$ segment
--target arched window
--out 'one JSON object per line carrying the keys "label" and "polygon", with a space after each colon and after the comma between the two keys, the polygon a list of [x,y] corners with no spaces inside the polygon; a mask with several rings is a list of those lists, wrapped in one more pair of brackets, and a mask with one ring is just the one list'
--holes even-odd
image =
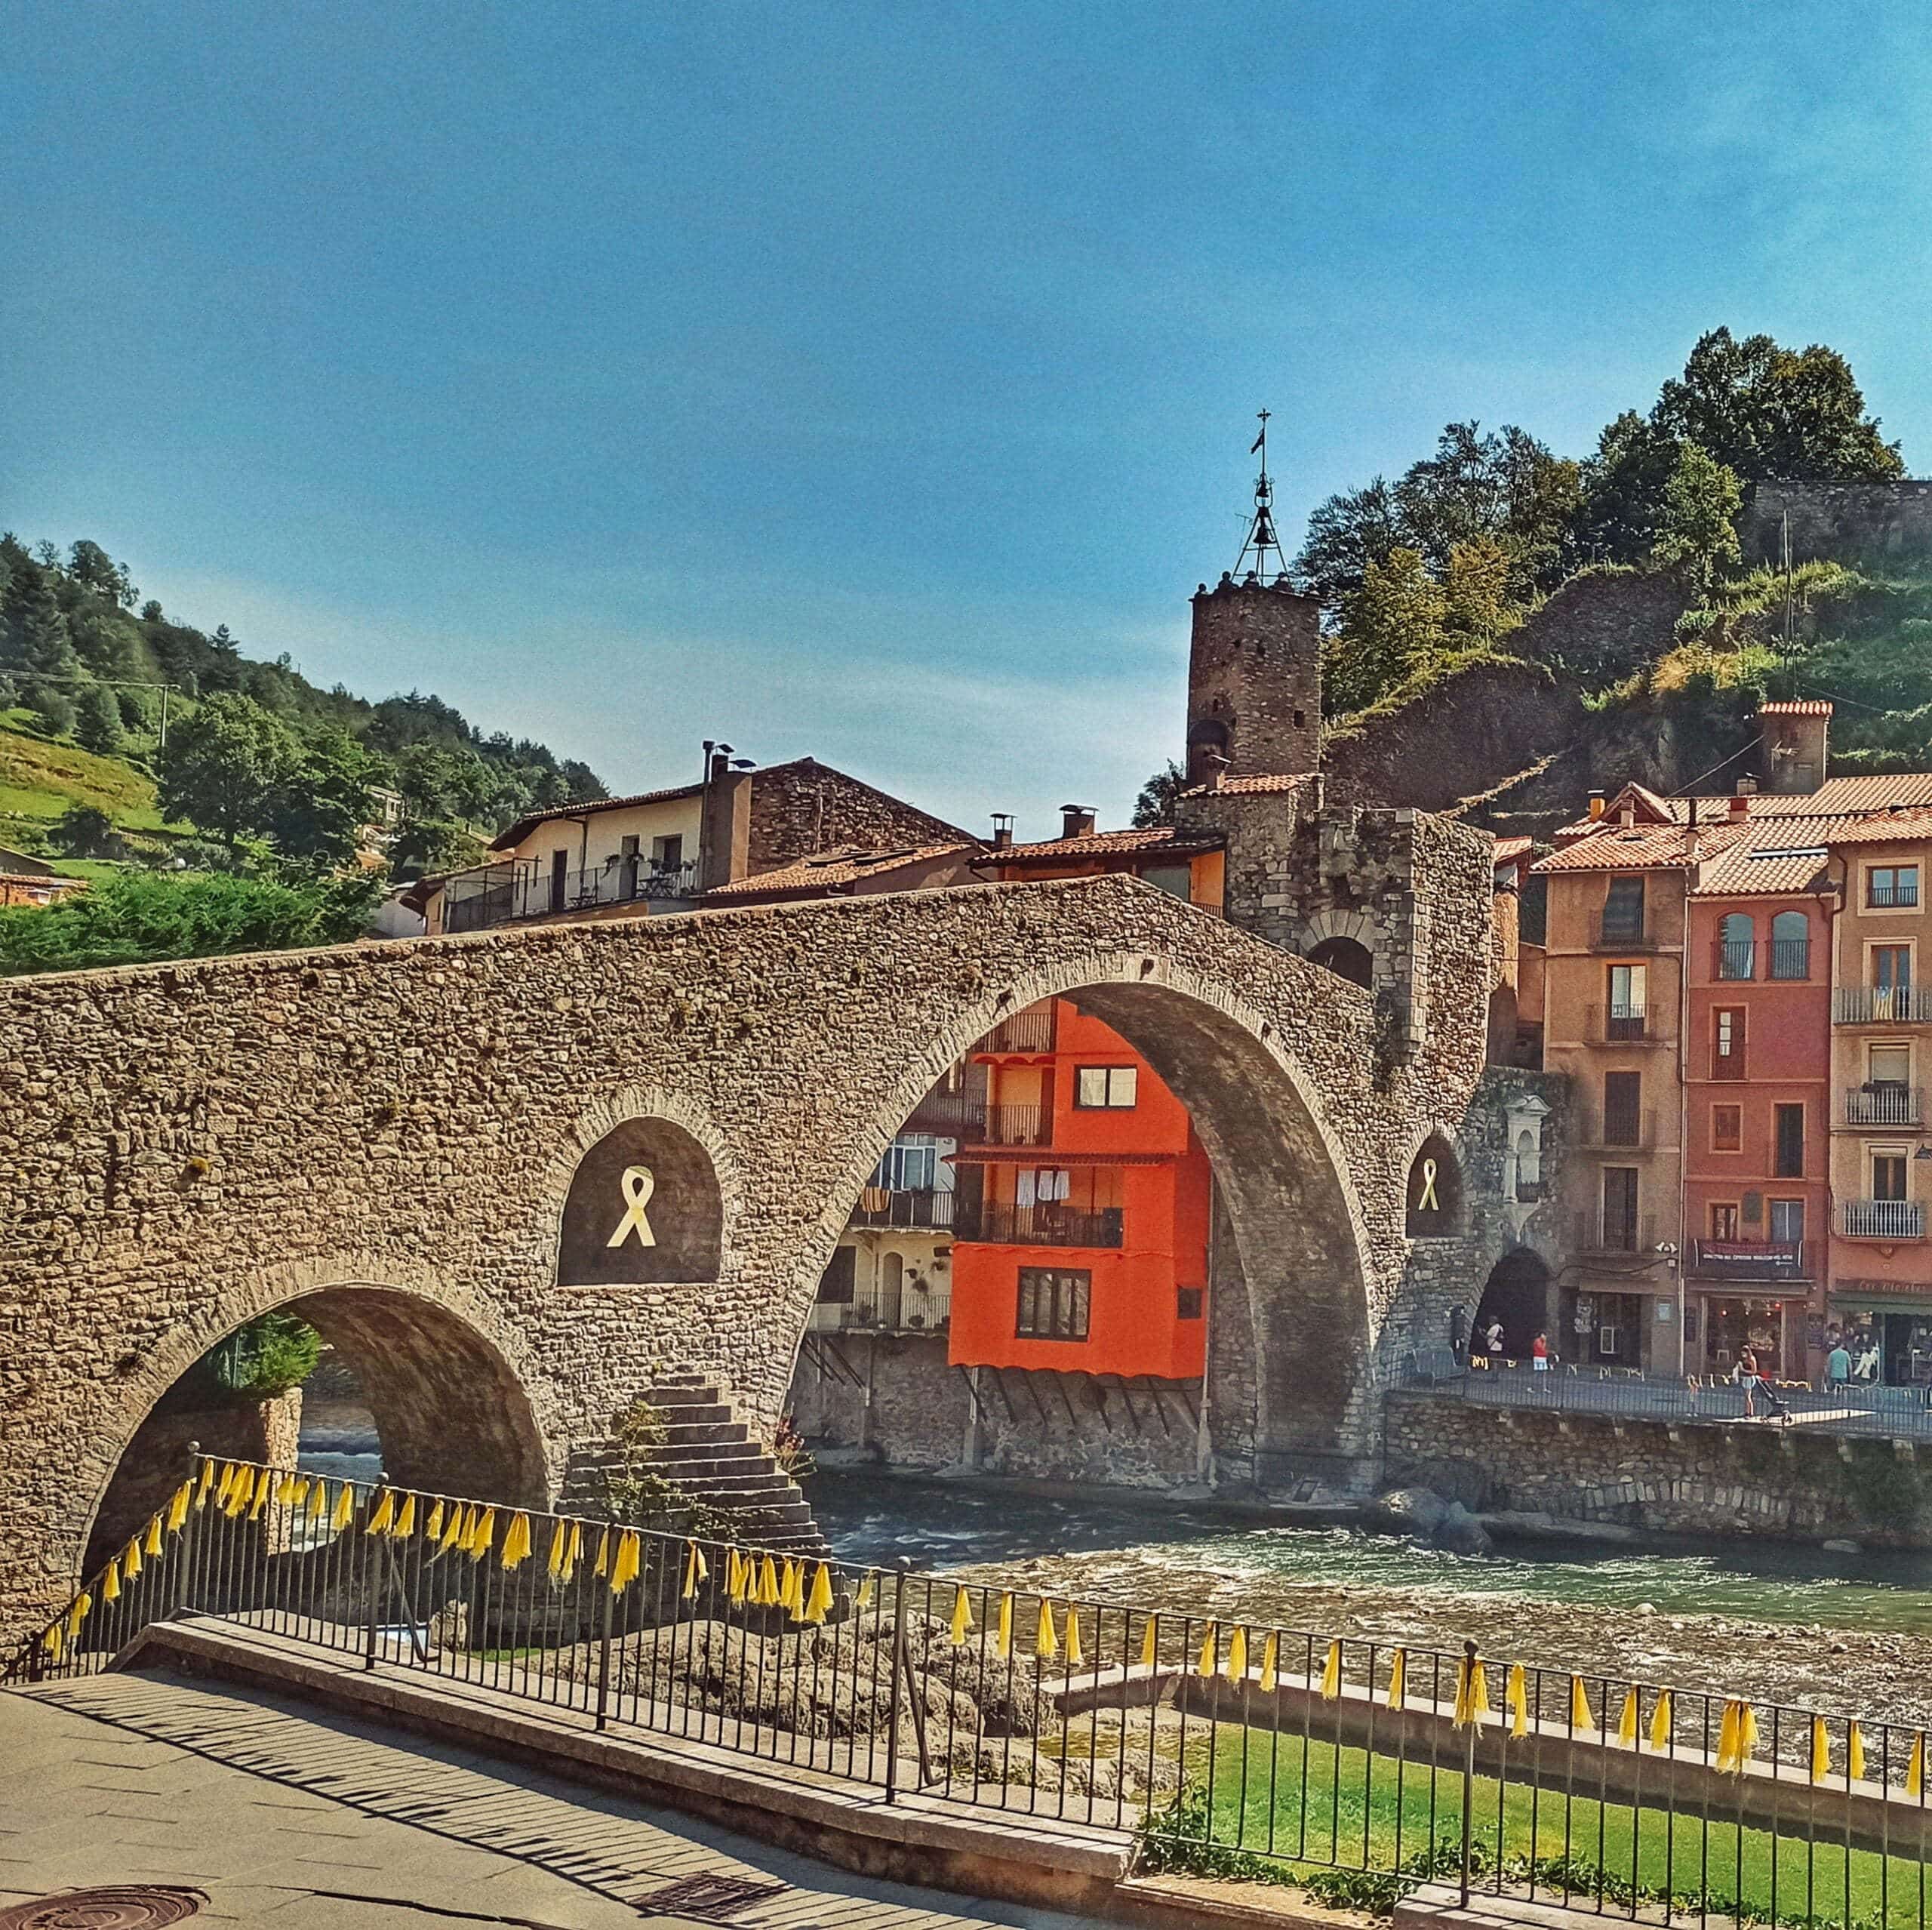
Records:
{"label": "arched window", "polygon": [[1187,740],[1189,780],[1194,783],[1205,781],[1215,768],[1224,764],[1230,756],[1231,733],[1228,723],[1222,719],[1211,716],[1198,719],[1189,728]]}
{"label": "arched window", "polygon": [[1737,913],[1725,916],[1720,922],[1715,975],[1720,980],[1750,980],[1755,977],[1755,934],[1753,921],[1748,914]]}
{"label": "arched window", "polygon": [[1533,1201],[1539,1198],[1540,1187],[1540,1147],[1536,1137],[1527,1127],[1518,1132],[1515,1145],[1515,1197],[1519,1201]]}
{"label": "arched window", "polygon": [[882,1257],[880,1269],[880,1322],[884,1328],[896,1328],[903,1325],[903,1257],[897,1251],[889,1251]]}
{"label": "arched window", "polygon": [[1407,1187],[1407,1233],[1411,1238],[1440,1236],[1456,1232],[1460,1222],[1462,1202],[1460,1168],[1454,1150],[1441,1134],[1432,1134],[1425,1142],[1412,1164]]}
{"label": "arched window", "polygon": [[1809,977],[1809,918],[1804,911],[1793,910],[1777,913],[1772,921],[1770,977],[1777,980],[1804,980]]}
{"label": "arched window", "polygon": [[1310,962],[1366,990],[1372,983],[1373,959],[1369,950],[1357,941],[1345,936],[1334,936],[1319,943],[1308,955]]}

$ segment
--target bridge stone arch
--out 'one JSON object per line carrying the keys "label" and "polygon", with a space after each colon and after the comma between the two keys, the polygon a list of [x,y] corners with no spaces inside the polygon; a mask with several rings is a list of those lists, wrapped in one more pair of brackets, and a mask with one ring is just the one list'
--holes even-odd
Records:
{"label": "bridge stone arch", "polygon": [[[186,1365],[251,1313],[361,1280],[439,1308],[484,1337],[527,1396],[537,1476],[555,1488],[578,1449],[601,1446],[614,1416],[673,1366],[694,1366],[726,1385],[755,1427],[777,1421],[824,1254],[871,1162],[934,1078],[1007,1008],[1075,990],[1142,1049],[1201,1122],[1204,1144],[1225,1174],[1257,1160],[1237,1242],[1251,1258],[1268,1245],[1267,1187],[1304,1193],[1326,1235],[1318,1264],[1348,1338],[1331,1341],[1257,1294],[1256,1329],[1337,1355],[1371,1354],[1412,1292],[1404,1227],[1404,1149],[1424,1122],[1460,1121],[1481,1076],[1490,952],[1487,894],[1446,898],[1417,928],[1413,974],[1426,1024],[1392,1036],[1365,993],[1290,953],[1130,878],[965,888],[32,978],[0,983],[0,1313],[10,1322],[0,1377],[9,1423],[0,1441],[0,1625],[18,1626],[53,1602],[78,1568],[89,1508],[126,1430]],[[558,1213],[587,1133],[641,1110],[675,1121],[704,1145],[718,1177],[724,1229],[716,1279],[571,1288],[557,1279]],[[1273,1370],[1260,1447],[1315,1451],[1292,1417],[1334,1407],[1288,1399],[1294,1370]],[[1352,1397],[1337,1448],[1373,1446],[1374,1414]]]}

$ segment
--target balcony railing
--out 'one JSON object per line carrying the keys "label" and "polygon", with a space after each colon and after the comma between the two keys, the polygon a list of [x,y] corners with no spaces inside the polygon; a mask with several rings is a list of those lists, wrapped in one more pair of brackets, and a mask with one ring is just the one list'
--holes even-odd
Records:
{"label": "balcony railing", "polygon": [[868,1187],[863,1190],[848,1222],[853,1227],[949,1230],[954,1224],[954,1192],[934,1188],[894,1189]]}
{"label": "balcony railing", "polygon": [[1809,939],[1773,940],[1770,947],[1770,979],[1782,981],[1803,981],[1809,979],[1810,947]]}
{"label": "balcony railing", "polygon": [[1898,1023],[1932,1022],[1932,991],[1920,987],[1839,987],[1834,993],[1834,1019],[1838,1023]]}
{"label": "balcony railing", "polygon": [[1051,1137],[1052,1119],[1051,1110],[1036,1105],[995,1105],[986,1107],[977,1136],[981,1143],[994,1145],[1036,1147],[1047,1145]]}
{"label": "balcony railing", "polygon": [[1055,1007],[1050,1002],[1039,1008],[1023,1010],[1003,1020],[981,1040],[976,1051],[992,1054],[1051,1054],[1055,1048]]}
{"label": "balcony railing", "polygon": [[906,1122],[906,1130],[958,1139],[976,1140],[984,1137],[986,1109],[983,1098],[964,1091],[935,1088],[921,1100]]}
{"label": "balcony railing", "polygon": [[1589,1042],[1598,1044],[1647,1044],[1663,1042],[1652,1032],[1646,1005],[1634,1002],[1606,1007],[1589,1007],[1587,1014],[1587,1036]]}
{"label": "balcony railing", "polygon": [[1047,1245],[1109,1249],[1121,1248],[1124,1242],[1124,1213],[1119,1207],[1088,1212],[1073,1210],[1061,1202],[1023,1206],[986,1203],[974,1213],[961,1211],[955,1229],[955,1237],[962,1242],[1025,1245]]}
{"label": "balcony railing", "polygon": [[1714,946],[1713,968],[1714,977],[1721,980],[1751,980],[1755,975],[1755,947],[1754,941],[1749,940],[1716,942]]}
{"label": "balcony railing", "polygon": [[1870,885],[1865,902],[1869,909],[1904,909],[1916,907],[1919,900],[1916,879],[1899,880],[1889,885]]}
{"label": "balcony railing", "polygon": [[1651,1254],[1656,1244],[1654,1215],[1586,1211],[1573,1220],[1571,1244],[1573,1251],[1582,1253],[1616,1255]]}
{"label": "balcony railing", "polygon": [[819,1302],[812,1309],[808,1324],[813,1331],[946,1331],[949,1325],[951,1288],[947,1285],[907,1281],[895,1291],[872,1284],[856,1290],[850,1302]]}
{"label": "balcony railing", "polygon": [[1876,1082],[1847,1089],[1844,1094],[1844,1123],[1850,1126],[1918,1127],[1923,1122],[1923,1090],[1902,1084]]}
{"label": "balcony railing", "polygon": [[443,896],[443,929],[448,933],[466,931],[555,913],[629,903],[689,899],[697,891],[697,866],[654,867],[641,861],[612,860],[607,865],[556,875],[515,863],[490,866],[457,875],[447,882]]}
{"label": "balcony railing", "polygon": [[1596,925],[1595,944],[1598,949],[1619,950],[1641,950],[1647,948],[1644,918],[1600,914]]}
{"label": "balcony railing", "polygon": [[1924,1236],[1924,1207],[1919,1202],[1900,1200],[1854,1200],[1841,1202],[1839,1231],[1844,1237],[1896,1240],[1918,1240]]}
{"label": "balcony railing", "polygon": [[1656,1114],[1650,1108],[1607,1108],[1599,1111],[1586,1111],[1580,1118],[1578,1144],[1586,1150],[1648,1150],[1656,1145]]}
{"label": "balcony railing", "polygon": [[1805,1279],[1805,1248],[1803,1242],[1783,1242],[1734,1240],[1698,1240],[1692,1242],[1691,1272],[1699,1277],[1727,1282],[1777,1283]]}

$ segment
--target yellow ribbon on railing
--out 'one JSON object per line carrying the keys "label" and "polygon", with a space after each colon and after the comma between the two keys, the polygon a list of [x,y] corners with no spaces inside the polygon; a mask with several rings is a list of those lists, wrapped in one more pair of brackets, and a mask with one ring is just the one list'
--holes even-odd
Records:
{"label": "yellow ribbon on railing", "polygon": [[614,1531],[607,1526],[601,1532],[598,1551],[593,1566],[593,1572],[595,1576],[608,1579],[611,1559],[614,1550]]}
{"label": "yellow ribbon on railing", "polygon": [[760,1565],[758,1587],[753,1599],[755,1605],[771,1608],[781,1605],[780,1590],[777,1565],[771,1556],[768,1554],[763,1557]]}
{"label": "yellow ribbon on railing", "polygon": [[744,1565],[742,1558],[735,1547],[727,1547],[726,1593],[728,1602],[734,1605],[742,1605],[744,1594]]}
{"label": "yellow ribbon on railing", "polygon": [[802,1619],[804,1605],[802,1565],[795,1560],[788,1558],[783,1565],[780,1605],[794,1621]]}
{"label": "yellow ribbon on railing", "polygon": [[573,1521],[567,1523],[568,1534],[565,1538],[560,1562],[557,1561],[554,1549],[552,1572],[560,1584],[567,1584],[571,1581],[582,1554],[581,1524]]}
{"label": "yellow ribbon on railing", "polygon": [[121,1558],[121,1565],[125,1579],[131,1583],[138,1578],[143,1569],[144,1559],[139,1536],[131,1538]]}
{"label": "yellow ribbon on railing", "polygon": [[620,1595],[640,1573],[641,1549],[640,1537],[635,1530],[626,1529],[621,1533],[612,1565],[609,1584],[614,1593]]}
{"label": "yellow ribbon on railing", "polygon": [[1155,1667],[1157,1661],[1157,1617],[1149,1614],[1145,1621],[1140,1648],[1140,1667],[1151,1670]]}
{"label": "yellow ribbon on railing", "polygon": [[1247,1654],[1247,1636],[1245,1627],[1238,1626],[1230,1636],[1229,1649],[1224,1667],[1226,1679],[1237,1682],[1244,1682],[1248,1673]]}
{"label": "yellow ribbon on railing", "polygon": [[1011,1654],[1014,1611],[1014,1598],[1011,1590],[1003,1593],[998,1611],[995,1645],[996,1655],[1001,1659],[1008,1659]]}
{"label": "yellow ribbon on railing", "polygon": [[469,1504],[450,1503],[438,1547],[438,1554],[466,1548],[475,1528],[475,1512]]}
{"label": "yellow ribbon on railing", "polygon": [[120,1562],[118,1556],[110,1559],[103,1578],[101,1593],[103,1601],[112,1602],[118,1599],[121,1593]]}
{"label": "yellow ribbon on railing", "polygon": [[198,1509],[206,1503],[214,1477],[214,1466],[212,1461],[205,1459],[202,1464],[198,1479],[195,1485],[193,1501]]}
{"label": "yellow ribbon on railing", "polygon": [[1583,1676],[1573,1674],[1571,1683],[1570,1726],[1572,1731],[1577,1733],[1594,1733],[1597,1726]]}
{"label": "yellow ribbon on railing", "polygon": [[[876,1577],[869,1571],[863,1578],[854,1599],[854,1611],[861,1613],[870,1608],[875,1597]],[[1010,1634],[1010,1599],[1009,1596],[1006,1623]]]}
{"label": "yellow ribbon on railing", "polygon": [[63,1624],[57,1622],[47,1629],[42,1638],[42,1648],[52,1661],[57,1664],[64,1658],[65,1639]]}
{"label": "yellow ribbon on railing", "polygon": [[496,1533],[496,1509],[488,1506],[477,1516],[473,1529],[466,1548],[473,1561],[479,1561],[494,1547]]}
{"label": "yellow ribbon on railing", "polygon": [[232,1463],[223,1466],[216,1486],[214,1501],[217,1509],[225,1510],[228,1506],[238,1472]]}
{"label": "yellow ribbon on railing", "polygon": [[443,1499],[438,1498],[433,1501],[424,1528],[425,1540],[432,1544],[438,1543],[443,1532],[445,1522],[446,1504]]}
{"label": "yellow ribbon on railing", "polygon": [[1849,1782],[1863,1781],[1866,1777],[1866,1754],[1861,1723],[1854,1719],[1848,1724],[1847,1775]]}
{"label": "yellow ribbon on railing", "polygon": [[192,1494],[192,1482],[186,1482],[177,1489],[170,1502],[167,1513],[167,1527],[171,1532],[177,1531],[184,1525]]}
{"label": "yellow ribbon on railing", "polygon": [[338,1531],[346,1531],[352,1521],[355,1504],[354,1488],[350,1483],[345,1482],[341,1485],[331,1519],[331,1526]]}
{"label": "yellow ribbon on railing", "polygon": [[531,1554],[532,1546],[531,1524],[527,1513],[520,1510],[513,1513],[507,1527],[500,1556],[500,1567],[506,1571],[512,1571]]}
{"label": "yellow ribbon on railing", "polygon": [[1457,1692],[1453,1712],[1453,1725],[1459,1730],[1487,1720],[1491,1713],[1487,1698],[1485,1666],[1480,1659],[1466,1655],[1459,1664]]}
{"label": "yellow ribbon on railing", "polygon": [[1400,1712],[1405,1707],[1406,1651],[1399,1646],[1393,1652],[1386,1705],[1389,1710]]}
{"label": "yellow ribbon on railing", "polygon": [[949,1632],[951,1646],[956,1648],[965,1646],[974,1625],[967,1589],[961,1585],[957,1590]]}
{"label": "yellow ribbon on railing", "polygon": [[1323,1700],[1336,1700],[1340,1697],[1341,1685],[1342,1645],[1339,1640],[1331,1641],[1324,1662],[1319,1686],[1319,1694]]}
{"label": "yellow ribbon on railing", "polygon": [[264,1467],[259,1472],[254,1486],[253,1501],[249,1511],[249,1519],[252,1521],[260,1519],[271,1497],[273,1485],[272,1470]]}
{"label": "yellow ribbon on railing", "polygon": [[80,1628],[91,1611],[93,1605],[92,1596],[84,1589],[77,1596],[70,1607],[66,1624],[66,1637],[70,1644],[77,1639]]}
{"label": "yellow ribbon on railing", "polygon": [[1639,1709],[1637,1691],[1633,1687],[1627,1689],[1621,1707],[1617,1731],[1617,1739],[1620,1744],[1635,1747],[1638,1742]]}
{"label": "yellow ribbon on railing", "polygon": [[415,1531],[418,1502],[415,1494],[411,1492],[405,1494],[401,1508],[398,1510],[392,1531],[393,1538],[401,1540],[410,1538]]}
{"label": "yellow ribbon on railing", "polygon": [[1506,1679],[1506,1706],[1510,1719],[1509,1732],[1512,1738],[1521,1739],[1528,1731],[1528,1700],[1526,1672],[1521,1662],[1511,1665]]}
{"label": "yellow ribbon on railing", "polygon": [[1672,1740],[1672,1705],[1671,1692],[1666,1689],[1659,1692],[1649,1727],[1649,1740],[1653,1748],[1660,1752],[1668,1751]]}
{"label": "yellow ribbon on railing", "polygon": [[296,1502],[297,1475],[292,1469],[284,1476],[275,1488],[275,1498],[278,1506],[288,1507]]}
{"label": "yellow ribbon on railing", "polygon": [[1219,1636],[1218,1623],[1210,1622],[1208,1625],[1197,1661],[1196,1673],[1200,1679],[1212,1679],[1216,1673]]}
{"label": "yellow ribbon on railing", "polygon": [[319,1521],[326,1518],[330,1512],[330,1491],[327,1480],[318,1479],[314,1485],[307,1507],[307,1513],[312,1521]]}
{"label": "yellow ribbon on railing", "polygon": [[1051,1601],[1042,1597],[1040,1604],[1036,1630],[1035,1651],[1037,1659],[1051,1660],[1058,1655],[1060,1645]]}
{"label": "yellow ribbon on railing", "polygon": [[1827,1725],[1823,1716],[1814,1716],[1811,1728],[1810,1771],[1810,1781],[1814,1786],[1823,1784],[1829,1775],[1830,1761]]}
{"label": "yellow ribbon on railing", "polygon": [[1719,1772],[1741,1775],[1755,1753],[1758,1737],[1758,1722],[1749,1704],[1738,1698],[1726,1702],[1721,1718],[1715,1766]]}
{"label": "yellow ribbon on railing", "polygon": [[[164,1518],[158,1513],[151,1518],[142,1552],[149,1557],[158,1557],[163,1552],[162,1534]],[[182,1522],[174,1519],[174,1510],[171,1504],[168,1513],[168,1527],[171,1532],[179,1532]],[[185,1497],[187,1491],[185,1488],[177,1492],[178,1496]],[[185,1521],[185,1507],[182,1518]]]}
{"label": "yellow ribbon on railing", "polygon": [[1278,1634],[1271,1631],[1265,1639],[1260,1673],[1260,1687],[1263,1693],[1271,1695],[1276,1691],[1278,1682]]}
{"label": "yellow ribbon on railing", "polygon": [[1066,1666],[1069,1672],[1084,1665],[1084,1659],[1080,1622],[1076,1608],[1070,1605],[1066,1612],[1064,1627]]}
{"label": "yellow ribbon on railing", "polygon": [[681,1599],[689,1600],[696,1599],[700,1584],[709,1578],[709,1567],[703,1553],[695,1540],[688,1541],[688,1553],[681,1591]]}
{"label": "yellow ribbon on railing", "polygon": [[836,1600],[829,1565],[822,1560],[818,1565],[804,1608],[804,1621],[815,1626],[823,1626]]}
{"label": "yellow ribbon on railing", "polygon": [[1918,1801],[1924,1796],[1925,1740],[1923,1731],[1916,1732],[1909,1758],[1905,1781],[1905,1793],[1910,1798]]}
{"label": "yellow ribbon on railing", "polygon": [[386,1488],[382,1491],[375,1508],[365,1523],[364,1532],[373,1535],[386,1534],[394,1525],[396,1496],[394,1491]]}

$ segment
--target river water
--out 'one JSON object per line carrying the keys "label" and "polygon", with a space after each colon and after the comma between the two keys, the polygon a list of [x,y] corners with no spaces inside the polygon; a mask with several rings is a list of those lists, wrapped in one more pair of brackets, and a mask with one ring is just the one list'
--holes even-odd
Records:
{"label": "river water", "polygon": [[1452,1648],[1472,1636],[1491,1656],[1890,1719],[1932,1723],[1932,1552],[1838,1553],[1767,1538],[1512,1543],[1484,1557],[1460,1557],[1356,1529],[1284,1528],[1171,1507],[1125,1507],[1104,1499],[1054,1500],[1006,1486],[901,1480],[868,1473],[825,1471],[809,1491],[820,1525],[848,1559],[911,1564],[972,1579],[1291,1628]]}

